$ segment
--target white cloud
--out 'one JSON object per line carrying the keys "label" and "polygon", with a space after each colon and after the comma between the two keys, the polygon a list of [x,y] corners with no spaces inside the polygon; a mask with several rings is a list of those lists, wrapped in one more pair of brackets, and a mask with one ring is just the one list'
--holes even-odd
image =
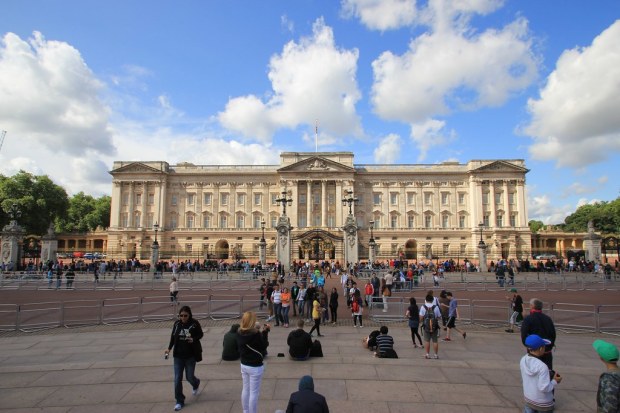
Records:
{"label": "white cloud", "polygon": [[248,138],[256,139],[265,144],[269,144],[275,131],[281,128],[293,128],[305,124],[312,125],[318,118],[325,133],[338,136],[354,135],[361,136],[362,130],[359,118],[356,113],[355,104],[362,97],[355,80],[357,67],[358,49],[348,50],[338,49],[335,44],[332,29],[324,24],[323,19],[319,19],[314,23],[312,37],[303,38],[297,43],[292,41],[285,45],[281,54],[273,56],[270,61],[268,76],[272,84],[273,95],[265,102],[255,95],[236,97],[229,100],[224,111],[218,114],[218,119],[225,128],[239,133]]}
{"label": "white cloud", "polygon": [[294,32],[294,22],[289,19],[287,15],[282,15],[281,18],[281,24],[284,29],[289,32],[292,33]]}
{"label": "white cloud", "polygon": [[108,122],[109,108],[103,104],[98,95],[104,86],[93,74],[83,60],[79,52],[69,44],[58,41],[48,41],[39,32],[34,32],[33,37],[26,41],[12,33],[7,33],[0,44],[0,122],[13,139],[32,141],[54,152],[80,156],[92,151],[102,154],[114,154]]}
{"label": "white cloud", "polygon": [[379,144],[377,148],[373,151],[374,158],[374,162],[382,164],[391,164],[395,162],[399,159],[401,151],[401,146],[402,144],[400,136],[395,134],[390,134],[382,139]]}
{"label": "white cloud", "polygon": [[598,183],[602,185],[607,183],[609,178],[605,175],[601,176],[597,179],[597,181]]}
{"label": "white cloud", "polygon": [[565,197],[577,195],[581,195],[596,192],[598,188],[593,185],[585,185],[578,182],[574,182],[563,190],[562,197]]}
{"label": "white cloud", "polygon": [[[550,195],[542,195],[540,196],[532,196],[528,197],[528,211],[529,219],[541,221],[547,225],[554,225],[563,223],[566,217],[571,214],[576,210],[576,206],[567,204],[559,205],[556,203],[552,203]],[[557,197],[553,199],[557,201]]]}
{"label": "white cloud", "polygon": [[594,39],[591,46],[564,51],[557,62],[555,70],[550,74],[539,98],[529,100],[528,109],[532,116],[531,123],[522,130],[536,141],[528,149],[534,159],[556,161],[559,166],[583,167],[607,159],[610,154],[620,151],[620,118],[617,111],[620,106],[620,32],[620,20],[618,20]]}
{"label": "white cloud", "polygon": [[456,132],[453,130],[445,130],[445,122],[434,119],[428,119],[424,121],[417,123],[411,125],[411,138],[417,146],[420,152],[418,156],[418,162],[423,161],[426,157],[428,152],[432,146],[441,146],[453,141],[456,139]]}
{"label": "white cloud", "polygon": [[417,13],[416,4],[416,0],[342,0],[342,13],[345,18],[355,17],[360,19],[363,24],[370,29],[383,31],[411,25],[415,21]]}

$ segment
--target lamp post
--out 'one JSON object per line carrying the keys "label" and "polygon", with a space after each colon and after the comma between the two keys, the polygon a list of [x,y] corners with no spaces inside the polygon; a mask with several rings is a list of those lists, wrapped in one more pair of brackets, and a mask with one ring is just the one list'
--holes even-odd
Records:
{"label": "lamp post", "polygon": [[357,205],[359,201],[358,198],[354,197],[353,195],[353,191],[351,190],[346,190],[345,192],[345,196],[342,200],[343,206],[347,206],[348,204],[349,210],[349,215],[352,215],[352,206],[353,204]]}
{"label": "lamp post", "polygon": [[484,226],[483,222],[478,225],[480,232],[480,240],[478,244],[479,264],[480,268],[480,272],[486,272],[488,271],[486,255],[486,251],[487,247],[484,241],[483,240],[482,235]]}
{"label": "lamp post", "polygon": [[478,224],[479,229],[480,233],[480,239],[479,244],[480,246],[485,245],[485,244],[483,240],[483,231],[484,225],[482,222]]}
{"label": "lamp post", "polygon": [[266,242],[264,234],[265,234],[265,220],[261,218],[261,226],[262,234],[261,238],[259,242],[259,260],[261,267],[265,265],[266,261]]}
{"label": "lamp post", "polygon": [[153,225],[153,228],[155,232],[154,240],[151,246],[152,251],[151,252],[151,270],[154,274],[156,278],[158,274],[157,271],[157,267],[159,260],[159,245],[157,239],[157,234],[159,227],[158,223],[156,221]]}
{"label": "lamp post", "polygon": [[283,216],[286,216],[286,209],[287,203],[290,207],[292,204],[292,198],[289,198],[286,190],[285,190],[281,192],[281,197],[275,200],[278,205],[282,204],[283,208]]}
{"label": "lamp post", "polygon": [[158,231],[159,227],[158,223],[156,221],[154,225],[153,223],[153,228],[155,232],[154,240],[153,244],[154,246],[158,245],[157,236]]}
{"label": "lamp post", "polygon": [[375,253],[376,243],[374,239],[373,232],[374,225],[374,221],[370,221],[369,223],[370,235],[369,244],[368,242],[369,248],[369,259],[371,267],[371,270],[375,260]]}

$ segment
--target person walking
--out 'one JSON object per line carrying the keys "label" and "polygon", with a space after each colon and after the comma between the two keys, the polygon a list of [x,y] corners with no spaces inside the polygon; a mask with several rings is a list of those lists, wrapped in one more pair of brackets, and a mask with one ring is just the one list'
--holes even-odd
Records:
{"label": "person walking", "polygon": [[443,341],[451,341],[450,334],[453,329],[458,332],[462,335],[463,339],[466,339],[467,333],[457,328],[455,324],[457,319],[461,317],[460,316],[458,310],[458,304],[457,300],[453,296],[452,292],[447,292],[446,295],[449,300],[448,319],[446,327],[446,335]]}
{"label": "person walking", "polygon": [[363,301],[361,297],[361,293],[357,289],[354,294],[353,293],[351,308],[354,323],[354,327],[357,327],[357,323],[359,320],[359,328],[363,328],[363,323],[362,319],[363,311]]}
{"label": "person walking", "polygon": [[371,278],[370,280],[369,278],[365,286],[365,302],[367,307],[371,308],[372,306],[372,298],[374,294],[374,289],[371,282]]}
{"label": "person walking", "polygon": [[179,311],[178,319],[173,326],[169,344],[167,348],[164,352],[166,358],[168,358],[170,351],[173,350],[174,374],[175,411],[179,411],[184,407],[185,401],[185,397],[183,393],[182,381],[184,371],[186,379],[192,386],[192,393],[194,396],[198,394],[200,381],[195,375],[196,362],[202,361],[202,348],[200,341],[203,336],[203,331],[200,324],[197,320],[193,319],[191,310],[189,306],[182,306]]}
{"label": "person walking", "polygon": [[314,326],[310,330],[309,334],[312,335],[313,331],[316,330],[319,337],[322,336],[320,332],[321,315],[322,309],[319,301],[318,294],[315,294],[312,303],[312,318],[314,322]]}
{"label": "person walking", "polygon": [[329,301],[329,305],[331,320],[332,325],[336,325],[337,321],[338,302],[339,295],[336,287],[333,287],[331,292]]}
{"label": "person walking", "polygon": [[504,331],[510,333],[514,333],[514,327],[516,323],[523,320],[523,300],[521,296],[517,293],[517,289],[513,288],[510,290],[513,294],[512,298],[506,297],[507,299],[511,300],[511,315],[509,321],[510,327]]}
{"label": "person walking", "polygon": [[171,305],[175,305],[178,304],[178,294],[179,290],[178,283],[176,277],[173,276],[169,287]]}
{"label": "person walking", "polygon": [[411,336],[414,348],[419,348],[416,344],[416,336],[420,344],[419,347],[423,349],[422,339],[418,331],[420,322],[419,315],[419,309],[415,297],[411,297],[409,301],[410,303],[405,315],[408,319],[408,325],[411,330]]}
{"label": "person walking", "polygon": [[420,309],[419,317],[423,327],[425,346],[425,358],[430,360],[430,342],[433,341],[433,346],[434,354],[433,358],[438,359],[438,345],[439,321],[441,314],[438,305],[434,303],[435,299],[431,294],[427,294],[424,305]]}
{"label": "person walking", "polygon": [[241,373],[243,384],[241,398],[243,413],[256,413],[258,409],[258,404],[262,379],[264,371],[264,354],[266,354],[267,344],[266,336],[269,331],[269,325],[264,325],[262,331],[256,327],[256,313],[248,311],[243,314],[237,337],[237,343],[240,356],[240,361]]}
{"label": "person walking", "polygon": [[521,336],[523,344],[525,345],[525,341],[528,336],[535,334],[550,342],[546,346],[546,352],[539,357],[547,366],[549,370],[553,370],[553,359],[552,350],[555,345],[556,335],[555,325],[550,317],[543,313],[543,302],[535,297],[530,300],[530,314],[523,321],[521,329]]}

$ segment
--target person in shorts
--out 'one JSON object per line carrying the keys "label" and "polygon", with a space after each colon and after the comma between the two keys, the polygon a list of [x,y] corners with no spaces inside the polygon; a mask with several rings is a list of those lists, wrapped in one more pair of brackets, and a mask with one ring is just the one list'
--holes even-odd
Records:
{"label": "person in shorts", "polygon": [[[425,303],[420,310],[420,322],[423,326],[425,353],[426,351],[425,358],[430,360],[430,342],[433,341],[433,346],[434,354],[433,358],[438,359],[438,349],[439,321],[441,318],[441,313],[437,304],[434,304],[434,297],[430,294],[428,294],[425,299]],[[432,316],[427,316],[427,312],[432,312],[434,316],[434,321]]]}

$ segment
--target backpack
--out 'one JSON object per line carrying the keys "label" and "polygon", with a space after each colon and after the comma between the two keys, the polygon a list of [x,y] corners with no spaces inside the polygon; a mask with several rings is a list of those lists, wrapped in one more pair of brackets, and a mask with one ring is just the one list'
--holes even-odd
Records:
{"label": "backpack", "polygon": [[352,312],[357,313],[359,310],[359,305],[357,301],[358,300],[353,299],[352,303],[351,304],[351,308]]}
{"label": "backpack", "polygon": [[423,319],[423,325],[425,332],[432,333],[439,328],[438,320],[433,310],[438,306],[434,305],[429,309],[427,306]]}

